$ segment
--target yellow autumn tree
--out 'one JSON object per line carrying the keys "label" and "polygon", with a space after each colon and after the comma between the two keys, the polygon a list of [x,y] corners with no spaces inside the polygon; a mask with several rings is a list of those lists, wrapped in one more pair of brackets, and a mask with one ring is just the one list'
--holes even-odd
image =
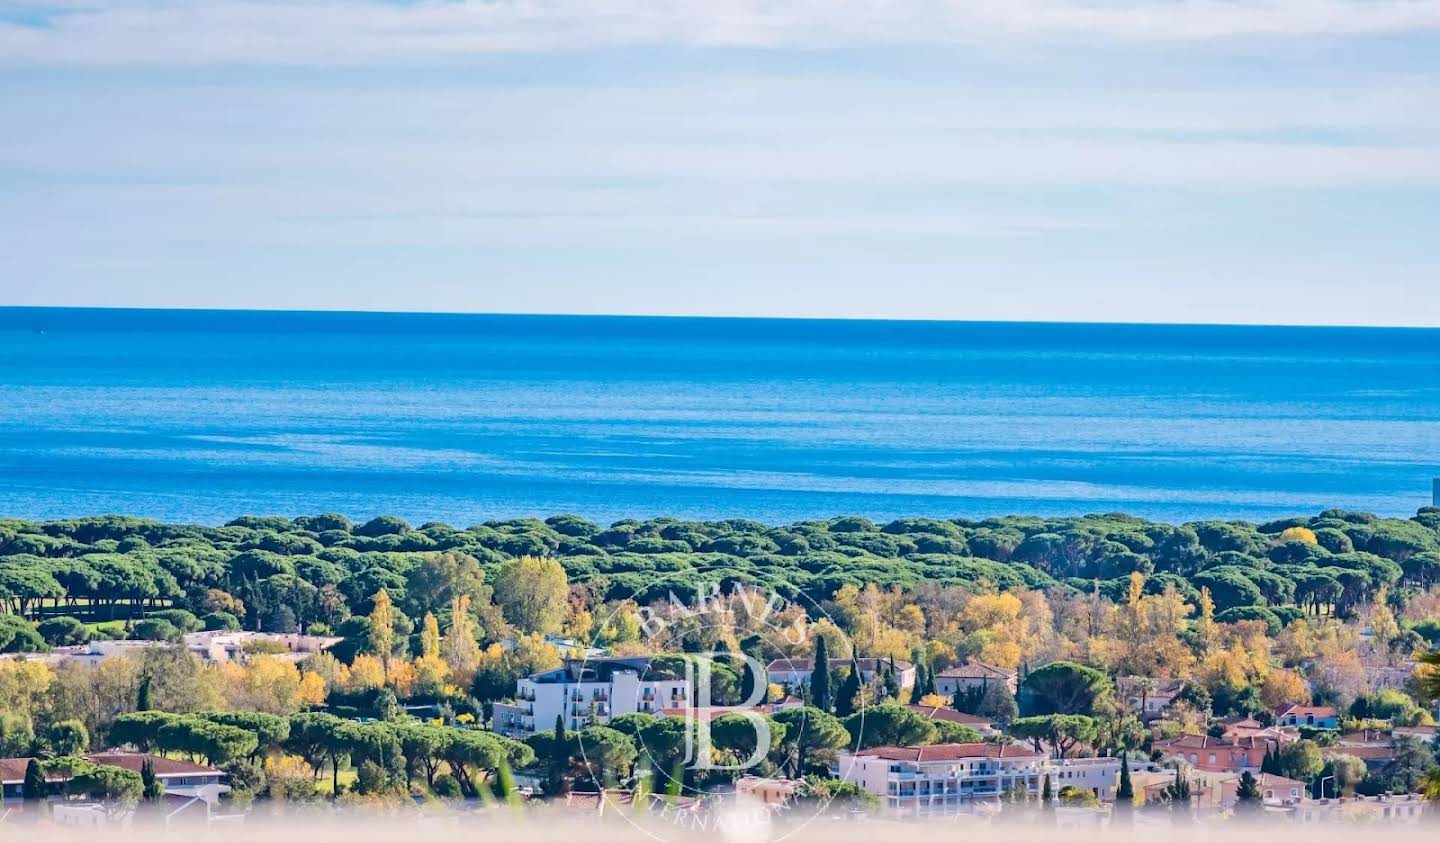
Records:
{"label": "yellow autumn tree", "polygon": [[322,680],[327,694],[338,688],[343,689],[349,685],[349,668],[328,652],[322,652],[311,657],[305,661],[303,667],[306,672],[317,676]]}
{"label": "yellow autumn tree", "polygon": [[1199,616],[1195,624],[1195,630],[1198,639],[1201,643],[1202,657],[1215,645],[1217,634],[1217,626],[1214,619],[1215,611],[1215,603],[1208,587],[1202,587],[1200,593],[1199,608]]}
{"label": "yellow autumn tree", "polygon": [[300,672],[294,663],[271,656],[254,656],[243,664],[227,663],[222,668],[224,698],[229,707],[237,710],[256,711],[280,715],[297,713],[307,703],[302,702]]}
{"label": "yellow autumn tree", "polygon": [[383,674],[388,675],[390,661],[394,650],[394,614],[392,602],[386,590],[382,589],[373,596],[373,607],[369,617],[370,622],[369,641],[372,649],[380,660]]}
{"label": "yellow autumn tree", "polygon": [[422,629],[420,641],[422,658],[439,658],[441,638],[438,623],[433,613],[427,611],[422,622]]}
{"label": "yellow autumn tree", "polygon": [[411,686],[413,692],[425,695],[438,695],[444,692],[449,669],[448,665],[441,657],[441,639],[437,621],[433,614],[427,612],[422,623],[421,646],[422,655],[412,665],[413,676]]}
{"label": "yellow autumn tree", "polygon": [[319,707],[325,704],[328,694],[328,684],[322,676],[313,672],[302,672],[296,700],[300,706],[307,708]]}
{"label": "yellow autumn tree", "polygon": [[31,720],[44,703],[55,677],[54,673],[45,663],[29,660],[0,660],[0,712],[16,714]]}
{"label": "yellow autumn tree", "polygon": [[1310,699],[1310,693],[1303,679],[1293,671],[1282,669],[1272,669],[1266,676],[1260,688],[1261,700],[1268,709],[1279,710],[1290,705],[1305,703]]}
{"label": "yellow autumn tree", "polygon": [[966,637],[967,649],[978,654],[979,660],[1012,670],[1018,666],[1025,652],[1027,630],[1023,618],[1024,605],[1019,597],[1010,592],[975,594],[958,614],[957,620]]}
{"label": "yellow autumn tree", "polygon": [[449,669],[452,682],[461,688],[469,688],[479,663],[480,651],[475,635],[475,626],[471,611],[470,596],[462,594],[452,600],[451,625],[441,643],[441,655]]}
{"label": "yellow autumn tree", "polygon": [[382,661],[377,657],[366,654],[355,656],[350,667],[348,682],[348,689],[355,691],[373,689],[383,687],[387,681]]}
{"label": "yellow autumn tree", "polygon": [[1282,543],[1293,541],[1298,541],[1310,544],[1318,544],[1318,539],[1313,529],[1301,526],[1294,526],[1285,529],[1277,536],[1277,541]]}

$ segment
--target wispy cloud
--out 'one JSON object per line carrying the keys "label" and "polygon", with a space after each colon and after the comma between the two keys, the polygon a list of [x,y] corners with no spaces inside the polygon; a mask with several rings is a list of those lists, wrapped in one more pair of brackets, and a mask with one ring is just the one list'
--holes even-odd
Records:
{"label": "wispy cloud", "polygon": [[415,2],[272,0],[0,0],[0,61],[13,64],[226,63],[345,64],[381,59],[432,60],[482,53],[641,46],[811,48],[905,44],[984,44],[1030,38],[1099,37],[1130,41],[1188,41],[1249,36],[1343,36],[1440,30],[1440,0],[935,0],[501,0],[422,0]]}

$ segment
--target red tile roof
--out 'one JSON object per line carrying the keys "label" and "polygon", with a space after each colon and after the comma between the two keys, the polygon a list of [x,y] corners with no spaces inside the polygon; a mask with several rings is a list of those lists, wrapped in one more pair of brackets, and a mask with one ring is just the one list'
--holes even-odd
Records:
{"label": "red tile roof", "polygon": [[932,720],[941,720],[967,726],[982,728],[990,728],[994,722],[989,719],[958,711],[953,708],[941,706],[927,706],[911,704],[906,707]]}
{"label": "red tile roof", "polygon": [[[139,773],[146,759],[150,759],[158,777],[197,775],[221,775],[219,770],[187,761],[140,753],[117,751],[108,751],[84,756],[95,765],[119,767]],[[26,768],[30,759],[26,757],[0,759],[0,780],[7,784],[23,782]]]}
{"label": "red tile roof", "polygon": [[855,756],[875,757],[888,760],[919,762],[948,761],[977,758],[1040,758],[1045,757],[1027,748],[995,743],[956,743],[916,747],[883,746],[856,751]]}
{"label": "red tile roof", "polygon": [[1014,678],[1019,674],[1015,672],[974,660],[962,665],[953,666],[944,670],[936,675],[941,678],[1002,679]]}
{"label": "red tile roof", "polygon": [[1316,717],[1329,718],[1333,718],[1338,717],[1337,711],[1333,707],[1325,706],[1300,706],[1296,705],[1284,710],[1280,715],[1282,717],[1293,715],[1300,716],[1308,716],[1312,715]]}

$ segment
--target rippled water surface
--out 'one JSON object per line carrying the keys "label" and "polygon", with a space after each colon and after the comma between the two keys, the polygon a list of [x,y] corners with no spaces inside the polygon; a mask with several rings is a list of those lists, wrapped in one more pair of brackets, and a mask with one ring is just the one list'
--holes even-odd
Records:
{"label": "rippled water surface", "polygon": [[665,514],[786,521],[854,512],[875,517],[1121,511],[1174,520],[1208,517],[1260,518],[1337,506],[1405,516],[1430,503],[1430,479],[1440,474],[1440,331],[1149,326],[81,310],[0,308],[0,517],[52,517],[113,511],[183,521],[221,522],[241,513],[378,512],[463,525],[499,517],[575,512],[601,520]]}

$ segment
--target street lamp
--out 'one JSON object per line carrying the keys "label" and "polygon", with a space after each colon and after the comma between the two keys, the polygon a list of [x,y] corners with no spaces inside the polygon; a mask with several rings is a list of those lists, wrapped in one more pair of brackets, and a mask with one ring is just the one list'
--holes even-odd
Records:
{"label": "street lamp", "polygon": [[1333,774],[1328,776],[1325,776],[1320,779],[1320,798],[1325,798],[1325,781],[1327,780],[1334,781],[1335,777]]}

